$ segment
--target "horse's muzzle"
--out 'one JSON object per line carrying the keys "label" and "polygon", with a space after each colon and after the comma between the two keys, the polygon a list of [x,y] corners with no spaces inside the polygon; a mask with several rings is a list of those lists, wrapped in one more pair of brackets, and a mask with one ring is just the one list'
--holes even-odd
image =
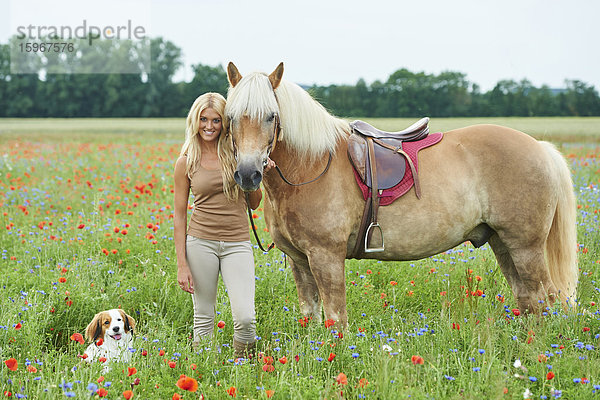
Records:
{"label": "horse's muzzle", "polygon": [[248,192],[254,191],[258,189],[262,180],[263,176],[263,170],[262,165],[260,168],[253,164],[245,164],[239,163],[237,168],[234,174],[234,179],[243,191]]}

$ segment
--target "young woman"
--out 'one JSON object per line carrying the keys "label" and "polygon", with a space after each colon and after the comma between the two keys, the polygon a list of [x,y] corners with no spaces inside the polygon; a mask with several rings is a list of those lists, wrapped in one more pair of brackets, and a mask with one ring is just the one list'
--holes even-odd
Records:
{"label": "young woman", "polygon": [[[174,236],[178,268],[177,277],[181,289],[192,294],[194,310],[194,343],[196,347],[202,338],[213,334],[218,278],[220,273],[229,295],[234,323],[234,357],[247,357],[253,354],[255,345],[255,281],[253,253],[249,238],[249,228],[244,197],[233,179],[235,161],[232,142],[228,136],[228,125],[224,119],[225,99],[219,93],[206,93],[195,100],[188,114],[186,124],[186,139],[175,167],[174,214]],[[260,204],[262,193],[259,189],[249,195],[250,208],[255,209]],[[189,225],[186,222],[190,189],[194,197],[194,206]],[[270,159],[265,172],[275,164]]]}

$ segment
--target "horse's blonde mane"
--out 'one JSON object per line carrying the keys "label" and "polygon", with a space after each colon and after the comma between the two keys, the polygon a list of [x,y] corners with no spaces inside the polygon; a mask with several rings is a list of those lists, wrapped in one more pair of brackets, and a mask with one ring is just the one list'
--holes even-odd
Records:
{"label": "horse's blonde mane", "polygon": [[236,121],[243,116],[247,116],[252,119],[262,119],[274,112],[279,112],[282,131],[279,137],[302,158],[315,159],[330,151],[334,154],[338,138],[345,136],[350,127],[347,122],[329,114],[323,106],[312,98],[309,93],[296,84],[282,80],[273,97],[272,87],[267,75],[263,73],[253,73],[243,78],[234,88],[229,88],[226,110],[227,115]]}

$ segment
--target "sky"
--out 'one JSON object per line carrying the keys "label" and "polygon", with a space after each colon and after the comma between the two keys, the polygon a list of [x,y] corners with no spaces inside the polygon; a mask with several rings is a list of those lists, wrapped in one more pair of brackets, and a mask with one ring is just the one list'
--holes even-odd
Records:
{"label": "sky", "polygon": [[150,37],[162,36],[182,49],[184,65],[176,75],[175,80],[192,80],[192,64],[225,65],[230,61],[234,62],[242,74],[257,71],[271,72],[279,62],[284,62],[286,79],[304,85],[354,84],[362,77],[369,85],[376,80],[384,81],[399,68],[436,75],[444,71],[462,71],[470,82],[478,84],[482,90],[490,90],[500,79],[527,80],[536,86],[565,87],[565,79],[583,81],[600,89],[600,2],[596,0],[408,0],[305,0],[301,1],[279,0],[117,0],[103,2],[60,0],[50,2],[19,0],[0,0],[0,43],[6,43],[17,25],[25,22],[39,24],[56,24],[63,18],[74,24],[84,19],[107,24],[118,18],[127,18],[144,26]]}

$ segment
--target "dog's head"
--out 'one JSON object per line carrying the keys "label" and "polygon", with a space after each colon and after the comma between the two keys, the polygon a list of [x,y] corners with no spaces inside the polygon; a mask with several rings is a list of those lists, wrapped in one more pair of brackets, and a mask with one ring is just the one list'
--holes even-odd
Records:
{"label": "dog's head", "polygon": [[126,334],[128,334],[135,329],[135,320],[121,309],[111,309],[113,310],[104,311],[97,313],[86,329],[86,338],[91,342],[96,342],[100,337],[104,340],[112,339],[118,341]]}

